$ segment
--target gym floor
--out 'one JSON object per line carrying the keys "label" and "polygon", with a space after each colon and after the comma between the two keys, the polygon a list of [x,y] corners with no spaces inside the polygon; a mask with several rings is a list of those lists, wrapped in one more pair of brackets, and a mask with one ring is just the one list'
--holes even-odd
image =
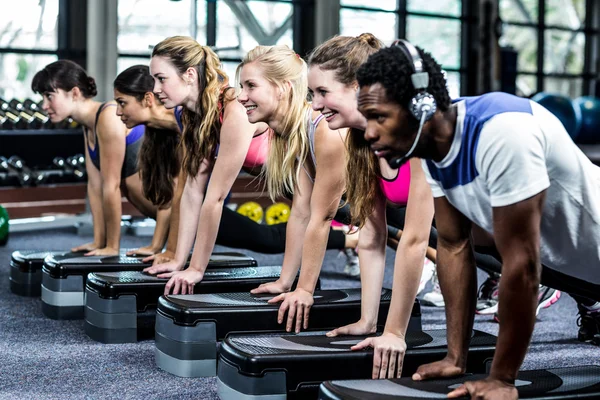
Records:
{"label": "gym floor", "polygon": [[[116,398],[139,399],[217,399],[215,378],[179,378],[156,368],[154,361],[154,341],[148,341],[132,344],[107,345],[90,340],[83,330],[83,321],[55,321],[42,316],[40,299],[22,297],[12,294],[9,289],[9,263],[11,253],[16,250],[40,249],[63,250],[92,239],[78,236],[69,230],[11,235],[8,246],[0,248],[0,399],[112,399]],[[560,300],[548,309],[540,311],[531,346],[522,369],[546,368],[592,364],[600,365],[600,349],[592,345],[579,343],[577,339],[577,311],[575,302],[564,293]],[[345,257],[338,257],[338,251],[327,251],[322,276],[322,288],[359,287],[359,281],[342,275]],[[445,328],[445,316],[443,308],[423,307],[423,329]],[[494,334],[498,334],[498,325],[486,316],[477,316],[474,328]],[[282,255],[268,255],[245,251],[241,251],[256,258],[260,265],[281,265]],[[149,238],[123,236],[121,244],[125,249],[148,244]],[[388,250],[384,287],[391,287],[394,253]],[[224,251],[228,248],[217,247],[215,251]],[[480,272],[479,277],[481,283],[485,277]]]}

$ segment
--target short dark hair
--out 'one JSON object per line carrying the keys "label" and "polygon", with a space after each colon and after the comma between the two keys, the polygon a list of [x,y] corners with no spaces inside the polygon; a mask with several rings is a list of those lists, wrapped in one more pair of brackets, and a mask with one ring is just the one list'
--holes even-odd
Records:
{"label": "short dark hair", "polygon": [[154,79],[150,74],[149,67],[145,65],[135,65],[126,69],[119,74],[114,81],[113,85],[115,89],[124,94],[133,96],[140,102],[148,92],[152,93],[154,86]]}
{"label": "short dark hair", "polygon": [[90,77],[80,65],[70,60],[59,60],[48,65],[36,73],[32,81],[31,87],[34,92],[42,94],[48,92],[52,92],[58,89],[69,91],[77,86],[85,98],[92,98],[98,94],[94,78]]}
{"label": "short dark hair", "polygon": [[[412,61],[398,46],[390,46],[382,49],[370,56],[365,64],[360,67],[357,73],[358,86],[368,86],[379,83],[385,88],[388,100],[393,101],[406,108],[412,98],[418,91],[412,86],[411,76],[414,72]],[[424,71],[429,74],[429,84],[426,91],[435,98],[439,111],[446,111],[449,107],[451,102],[446,84],[446,80],[441,67],[430,54],[417,47],[417,50],[422,58]]]}

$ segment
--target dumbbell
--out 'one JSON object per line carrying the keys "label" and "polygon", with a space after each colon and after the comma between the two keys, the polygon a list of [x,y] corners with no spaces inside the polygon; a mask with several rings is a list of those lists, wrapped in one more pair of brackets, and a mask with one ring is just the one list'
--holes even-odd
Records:
{"label": "dumbbell", "polygon": [[77,178],[83,178],[84,174],[77,168],[76,170],[70,162],[71,157],[67,158],[67,160],[61,157],[55,157],[53,160],[53,165],[57,166],[57,167],[65,172],[74,174]]}
{"label": "dumbbell", "polygon": [[26,186],[31,184],[32,180],[32,174],[28,167],[24,163],[20,157],[16,156],[12,156],[6,161],[9,170],[11,170],[17,174],[21,186]]}
{"label": "dumbbell", "polygon": [[69,157],[65,160],[66,162],[71,168],[74,174],[79,178],[83,178],[85,174],[85,172],[81,170],[81,165],[79,161],[79,158],[76,154],[75,156]]}

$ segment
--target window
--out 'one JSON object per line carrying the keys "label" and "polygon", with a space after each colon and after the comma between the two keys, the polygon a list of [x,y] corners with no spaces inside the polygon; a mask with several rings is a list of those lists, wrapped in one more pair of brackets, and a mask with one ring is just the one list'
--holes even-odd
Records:
{"label": "window", "polygon": [[520,95],[529,96],[541,91],[558,93],[573,97],[589,93],[589,88],[594,77],[592,69],[594,67],[585,56],[597,33],[591,26],[586,26],[586,0],[500,0],[500,16],[504,24],[501,45],[511,46],[518,51],[517,90]]}
{"label": "window", "polygon": [[134,64],[148,64],[152,46],[169,36],[180,35],[195,37],[200,44],[209,45],[217,52],[233,85],[235,68],[247,52],[258,44],[285,44],[293,48],[292,29],[292,15],[293,9],[291,1],[255,0],[244,1],[230,0],[183,0],[177,1],[155,0],[119,0],[118,7],[119,30],[118,37],[119,58],[118,63],[118,73]]}
{"label": "window", "polygon": [[[395,39],[404,37],[412,43],[423,48],[432,54],[441,65],[447,73],[449,90],[452,97],[458,97],[460,93],[461,76],[466,71],[463,67],[461,61],[461,38],[463,26],[461,0],[408,0],[404,1],[388,0],[369,3],[362,0],[341,0],[340,25],[340,35],[356,36],[364,32],[370,32],[388,45]],[[435,31],[435,35],[430,34]]]}
{"label": "window", "polygon": [[11,3],[10,9],[0,14],[0,69],[0,96],[8,101],[14,98],[21,100],[28,98],[38,101],[42,98],[32,92],[30,86],[33,75],[47,64],[57,60],[58,40],[57,24],[59,8],[59,0],[22,0]]}

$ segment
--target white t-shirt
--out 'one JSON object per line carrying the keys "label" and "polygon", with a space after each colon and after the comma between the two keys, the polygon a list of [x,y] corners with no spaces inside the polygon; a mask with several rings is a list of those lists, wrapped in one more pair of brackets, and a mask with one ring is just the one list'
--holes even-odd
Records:
{"label": "white t-shirt", "polygon": [[449,202],[474,223],[493,234],[492,208],[514,204],[527,199],[547,189],[541,224],[541,261],[545,266],[574,277],[600,284],[600,169],[591,162],[573,142],[559,120],[547,110],[535,102],[503,93],[490,93],[485,95],[460,99],[456,102],[458,115],[454,140],[446,157],[438,163],[428,160],[423,161],[424,169],[434,197],[446,196]]}

